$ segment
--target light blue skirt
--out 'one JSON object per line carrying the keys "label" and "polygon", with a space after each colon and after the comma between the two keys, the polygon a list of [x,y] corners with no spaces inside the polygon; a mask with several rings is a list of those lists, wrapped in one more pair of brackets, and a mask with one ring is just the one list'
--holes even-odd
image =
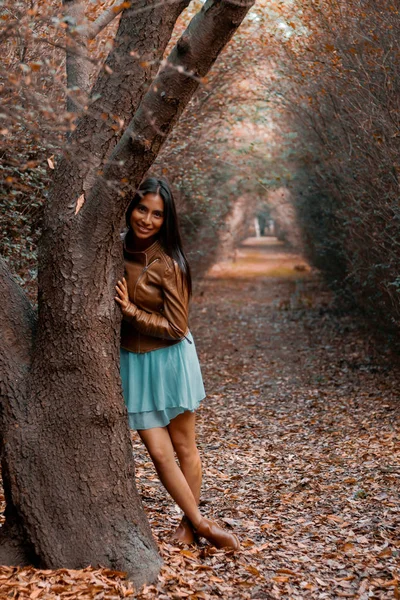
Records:
{"label": "light blue skirt", "polygon": [[128,410],[129,424],[130,428],[138,430],[167,426],[174,417],[188,410],[193,411],[198,408],[201,401],[205,396],[205,392],[199,363],[193,339],[190,332],[187,337],[192,343],[185,340],[171,346],[145,353],[133,353],[121,348],[120,361],[120,369],[124,398]]}

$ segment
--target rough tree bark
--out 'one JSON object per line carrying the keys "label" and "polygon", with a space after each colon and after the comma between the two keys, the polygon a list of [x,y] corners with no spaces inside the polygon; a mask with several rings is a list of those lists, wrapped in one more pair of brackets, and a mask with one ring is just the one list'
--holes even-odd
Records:
{"label": "rough tree bark", "polygon": [[[99,564],[126,571],[137,585],[153,580],[158,572],[160,561],[135,488],[132,452],[119,375],[119,333],[120,311],[113,301],[115,281],[121,276],[122,260],[119,226],[128,201],[128,194],[142,179],[200,82],[243,19],[253,2],[208,0],[181,38],[145,95],[148,80],[130,81],[132,101],[127,98],[121,113],[132,120],[116,145],[110,128],[95,119],[92,125],[78,125],[87,146],[92,126],[104,142],[104,155],[99,154],[104,167],[89,190],[83,207],[76,203],[83,187],[84,175],[67,154],[60,166],[46,210],[39,256],[39,307],[37,327],[33,335],[31,311],[8,278],[0,273],[0,298],[9,295],[16,314],[11,328],[5,302],[0,307],[0,322],[10,333],[0,351],[3,447],[3,474],[9,510],[0,555],[4,563],[15,563],[17,555],[40,566],[78,568],[91,564]],[[167,3],[169,18],[160,18],[156,43],[160,57],[182,6]],[[110,112],[118,114],[117,78],[114,82]],[[12,551],[10,540],[15,542],[18,552]],[[82,145],[82,157],[88,150]]]}
{"label": "rough tree bark", "polygon": [[24,414],[27,398],[26,377],[29,370],[34,336],[36,327],[36,316],[28,300],[20,287],[10,275],[5,262],[0,258],[0,304],[1,308],[0,319],[1,324],[0,379],[0,425],[3,487],[6,500],[5,524],[0,531],[0,564],[11,562],[13,564],[28,564],[34,560],[35,556],[31,544],[26,543],[22,522],[19,518],[11,491],[11,485],[14,474],[9,470],[8,449],[15,446],[16,452],[21,452],[22,446],[19,436],[22,424],[18,416]]}
{"label": "rough tree bark", "polygon": [[88,47],[88,31],[86,26],[85,9],[84,1],[78,0],[63,0],[65,16],[67,20],[66,53],[67,92],[66,105],[67,111],[71,112],[78,111],[80,105],[84,104],[88,96],[90,89],[89,85],[90,75],[93,69],[93,65],[90,59]]}
{"label": "rough tree bark", "polygon": [[67,22],[66,50],[67,98],[66,106],[68,111],[72,112],[77,111],[88,102],[90,90],[90,79],[95,67],[89,53],[88,42],[93,39],[117,17],[126,7],[126,3],[122,0],[116,2],[101,14],[96,21],[91,22],[86,18],[85,11],[86,7],[84,0],[63,0],[64,12]]}

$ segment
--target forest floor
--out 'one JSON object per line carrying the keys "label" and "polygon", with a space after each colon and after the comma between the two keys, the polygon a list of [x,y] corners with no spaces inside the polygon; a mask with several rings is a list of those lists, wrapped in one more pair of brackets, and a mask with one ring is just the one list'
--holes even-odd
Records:
{"label": "forest floor", "polygon": [[180,517],[176,506],[163,490],[137,435],[133,434],[139,488],[165,563],[156,584],[134,593],[130,584],[108,570],[52,571],[0,568],[0,598],[80,598],[201,599],[226,598],[239,599],[287,598],[322,599],[350,598],[365,599],[400,598],[400,463],[398,363],[384,346],[377,347],[366,327],[351,314],[340,314],[316,273],[303,260],[273,238],[249,239],[236,251],[235,262],[216,265],[196,288],[192,306],[191,326],[196,342],[208,395],[198,412],[198,443],[203,458],[204,478],[201,512],[235,530],[241,539],[241,551],[216,550],[207,545],[187,547],[169,543],[169,537]]}

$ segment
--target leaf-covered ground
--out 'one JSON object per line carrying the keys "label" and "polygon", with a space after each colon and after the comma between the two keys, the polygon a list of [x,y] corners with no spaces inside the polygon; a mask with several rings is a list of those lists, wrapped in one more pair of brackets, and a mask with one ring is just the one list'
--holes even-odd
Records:
{"label": "leaf-covered ground", "polygon": [[192,325],[203,370],[208,396],[198,413],[198,439],[204,466],[203,513],[233,528],[240,536],[242,549],[235,553],[214,549],[207,545],[188,547],[171,544],[168,537],[180,519],[176,506],[166,495],[136,434],[132,437],[137,460],[138,484],[165,562],[157,584],[135,592],[130,584],[108,570],[50,571],[0,568],[0,598],[113,598],[168,599],[249,598],[372,599],[400,598],[400,460],[398,379],[400,369],[384,346],[376,347],[369,337],[368,328],[361,326],[352,315],[339,315],[319,280],[300,259],[274,240],[250,240],[240,249],[233,265],[215,265],[208,278],[198,285],[192,308]]}

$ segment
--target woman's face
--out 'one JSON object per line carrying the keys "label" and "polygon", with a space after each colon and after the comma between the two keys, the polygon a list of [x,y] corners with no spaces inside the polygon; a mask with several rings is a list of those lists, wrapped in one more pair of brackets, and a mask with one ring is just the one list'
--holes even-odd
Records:
{"label": "woman's face", "polygon": [[134,236],[139,240],[146,240],[156,236],[159,232],[164,222],[164,203],[160,195],[149,193],[144,195],[139,203],[132,212],[130,219],[130,223]]}

